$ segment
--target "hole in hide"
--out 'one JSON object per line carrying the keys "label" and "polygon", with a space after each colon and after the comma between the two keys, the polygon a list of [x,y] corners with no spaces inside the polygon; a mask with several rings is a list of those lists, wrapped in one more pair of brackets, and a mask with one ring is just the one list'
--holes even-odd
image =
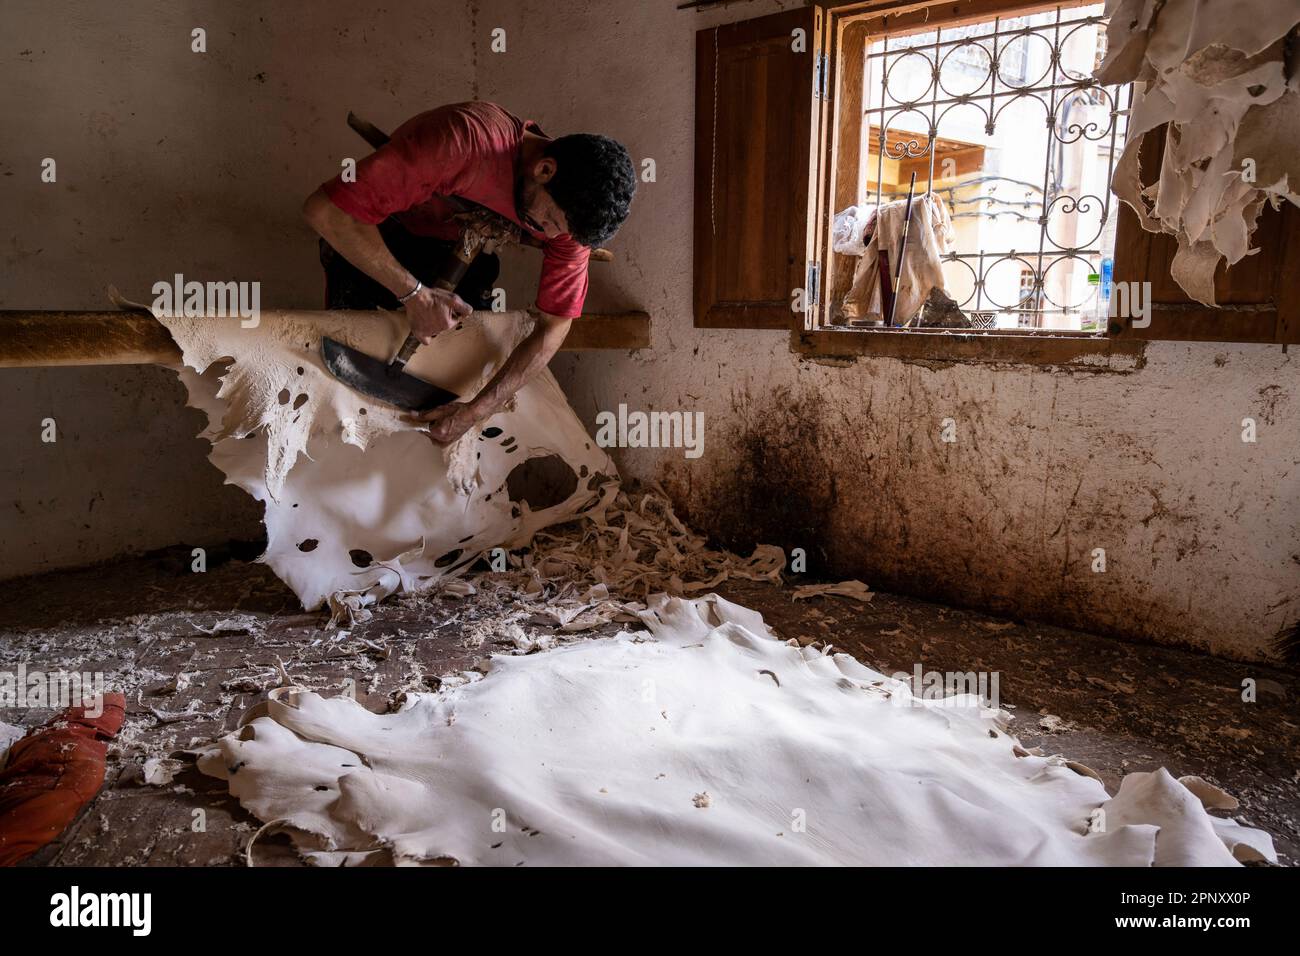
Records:
{"label": "hole in hide", "polygon": [[506,485],[510,499],[517,502],[527,502],[533,512],[557,505],[568,499],[576,491],[578,479],[570,465],[556,454],[530,458],[515,466],[507,477]]}
{"label": "hole in hide", "polygon": [[281,389],[278,395],[278,401],[280,405],[287,405],[290,399],[290,393],[288,389]]}
{"label": "hole in hide", "polygon": [[295,398],[293,406],[294,410],[300,409],[308,400],[308,397],[304,392]]}
{"label": "hole in hide", "polygon": [[362,549],[350,549],[349,556],[353,564],[360,568],[365,568],[373,564],[374,559],[370,552]]}
{"label": "hole in hide", "polygon": [[501,428],[494,426],[490,426],[482,432],[483,437],[488,438],[495,438],[496,436],[501,435],[503,430]]}
{"label": "hole in hide", "polygon": [[580,466],[579,473],[579,477],[584,478],[588,476],[589,472],[588,468],[585,464]]}
{"label": "hole in hide", "polygon": [[367,409],[363,407],[359,409],[359,414],[362,415],[366,415],[367,413]]}
{"label": "hole in hide", "polygon": [[438,568],[443,568],[453,564],[462,553],[462,549],[456,549],[441,556],[434,561],[434,566]]}
{"label": "hole in hide", "polygon": [[297,546],[298,550],[305,552],[309,552],[313,551],[318,547],[319,543],[318,539],[308,538],[300,542]]}
{"label": "hole in hide", "polygon": [[457,542],[462,544],[471,540],[475,536],[472,534],[461,539]]}
{"label": "hole in hide", "polygon": [[502,447],[515,443],[515,439],[514,436],[509,436],[502,440],[501,443]]}
{"label": "hole in hide", "polygon": [[304,373],[304,368],[300,366],[296,370],[298,375],[303,375]]}

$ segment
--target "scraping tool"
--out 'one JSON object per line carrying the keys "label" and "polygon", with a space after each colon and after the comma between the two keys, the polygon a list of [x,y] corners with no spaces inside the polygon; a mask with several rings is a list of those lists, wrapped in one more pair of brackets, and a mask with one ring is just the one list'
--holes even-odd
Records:
{"label": "scraping tool", "polygon": [[[368,355],[328,337],[323,340],[322,351],[326,368],[339,380],[357,392],[406,411],[423,412],[456,400],[459,396],[407,373],[404,367],[421,343],[414,335],[409,334],[393,360],[386,362]],[[463,223],[460,238],[435,286],[450,292],[455,289],[478,254],[491,252],[501,245],[518,239],[519,227],[486,208],[457,216]]]}

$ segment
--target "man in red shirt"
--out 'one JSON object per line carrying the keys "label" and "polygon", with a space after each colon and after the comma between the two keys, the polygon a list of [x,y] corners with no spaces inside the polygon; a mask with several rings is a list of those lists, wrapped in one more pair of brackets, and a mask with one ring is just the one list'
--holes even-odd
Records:
{"label": "man in red shirt", "polygon": [[602,136],[581,133],[550,140],[534,122],[521,120],[493,103],[471,102],[440,107],[412,118],[395,131],[389,142],[357,164],[355,182],[339,176],[323,184],[304,202],[303,215],[321,236],[329,308],[405,308],[412,332],[425,344],[477,308],[487,308],[499,265],[495,256],[480,255],[453,294],[432,286],[461,228],[454,219],[463,199],[487,208],[514,222],[542,243],[543,259],[536,303],[539,321],[475,398],[443,406],[421,416],[435,442],[447,444],[502,408],[527,380],[546,366],[563,341],[586,296],[589,249],[610,239],[626,218],[637,181],[629,155],[619,143]]}

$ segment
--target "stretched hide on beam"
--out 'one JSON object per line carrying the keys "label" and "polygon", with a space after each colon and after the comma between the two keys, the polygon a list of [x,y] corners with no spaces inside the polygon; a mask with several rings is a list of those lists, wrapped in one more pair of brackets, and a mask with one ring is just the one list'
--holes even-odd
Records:
{"label": "stretched hide on beam", "polygon": [[[245,329],[238,318],[159,317],[182,349],[184,368],[178,369],[192,405],[208,412],[209,426],[201,435],[213,442],[210,460],[234,483],[265,504],[268,549],[262,557],[311,610],[330,600],[337,614],[352,614],[394,592],[419,590],[460,571],[493,547],[521,547],[541,527],[568,520],[596,499],[600,481],[617,476],[612,462],[587,434],[549,372],[539,374],[518,393],[513,404],[447,449],[438,447],[396,410],[376,403],[343,386],[324,369],[320,342],[325,335],[379,357],[391,356],[406,334],[401,316],[376,311],[373,315],[263,313],[257,326]],[[531,326],[527,312],[478,313],[416,353],[407,370],[469,399],[490,378]],[[558,456],[574,475],[546,508],[511,500],[506,481],[528,459]]]}

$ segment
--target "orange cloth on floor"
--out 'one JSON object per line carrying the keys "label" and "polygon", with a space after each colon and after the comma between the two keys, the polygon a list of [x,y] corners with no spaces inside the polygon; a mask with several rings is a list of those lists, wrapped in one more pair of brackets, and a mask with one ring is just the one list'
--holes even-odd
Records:
{"label": "orange cloth on floor", "polygon": [[107,741],[116,736],[124,721],[125,697],[120,693],[104,694],[102,712],[98,717],[87,716],[85,706],[69,707],[39,730],[13,743],[5,769],[0,770],[0,866],[16,865],[60,835],[98,791],[104,779]]}

